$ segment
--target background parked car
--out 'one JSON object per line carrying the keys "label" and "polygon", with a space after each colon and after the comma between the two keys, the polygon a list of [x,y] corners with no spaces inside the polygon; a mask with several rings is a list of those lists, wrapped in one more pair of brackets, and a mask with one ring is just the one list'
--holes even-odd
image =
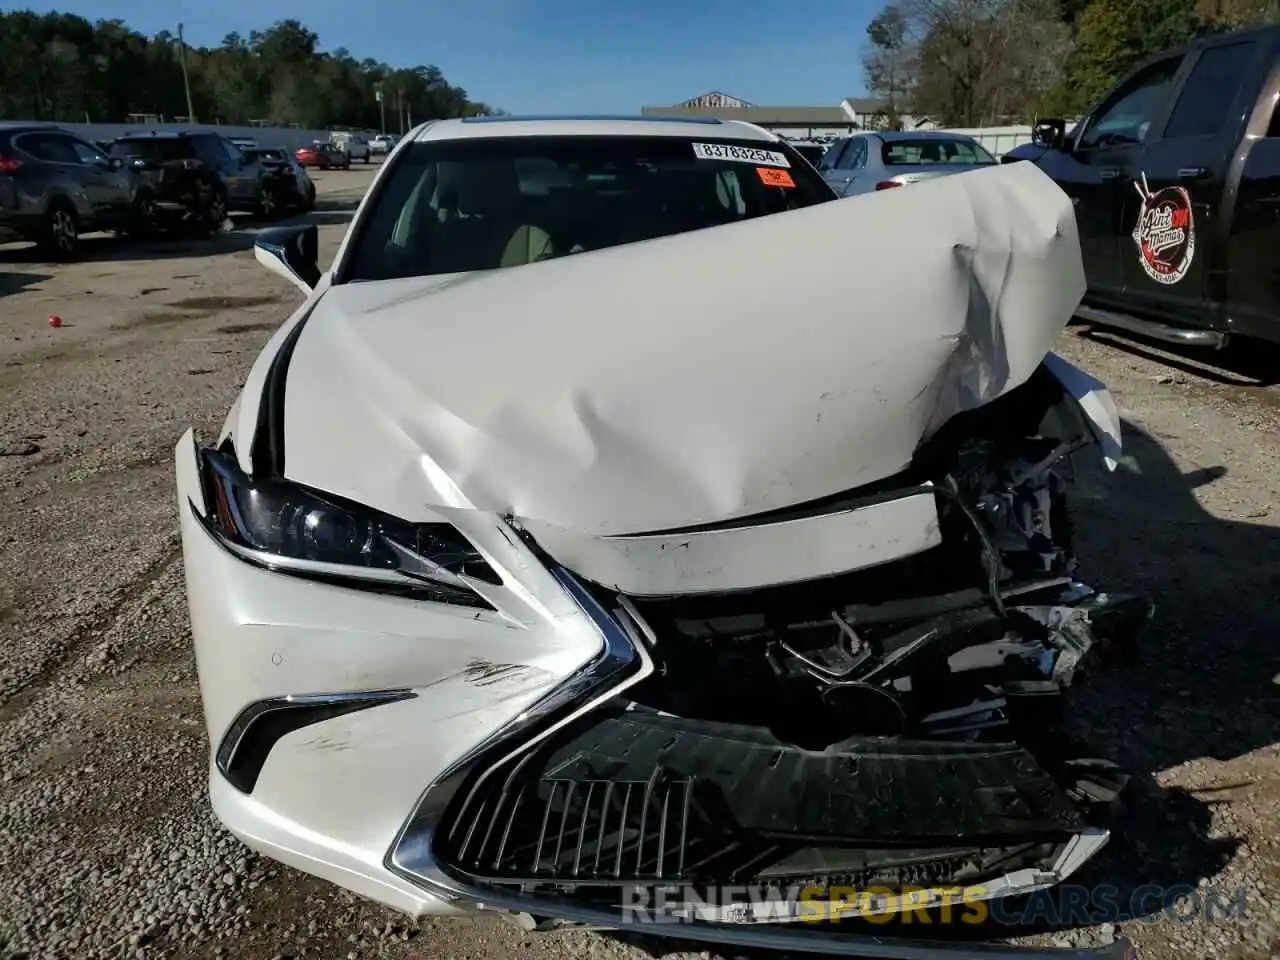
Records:
{"label": "background parked car", "polygon": [[277,147],[253,147],[243,151],[262,164],[266,172],[264,189],[273,193],[277,204],[283,208],[310,210],[314,208],[316,193],[315,185],[305,170],[286,149]]}
{"label": "background parked car", "polygon": [[347,154],[350,159],[354,160],[359,159],[366,163],[371,162],[371,148],[368,140],[363,134],[347,131],[340,131],[332,134],[331,142],[341,150]]}
{"label": "background parked car", "polygon": [[812,165],[817,167],[826,150],[826,145],[812,140],[805,140],[801,141],[789,141],[791,146]]}
{"label": "background parked car", "polygon": [[0,124],[0,240],[25,239],[38,243],[47,254],[63,261],[74,258],[81,233],[104,229],[142,232],[150,225],[153,208],[153,191],[146,180],[117,160],[112,160],[100,148],[55,126],[40,124]]}
{"label": "background parked car", "polygon": [[310,146],[299,148],[295,153],[295,158],[298,164],[304,167],[318,167],[325,170],[337,168],[346,169],[350,166],[350,156],[335,145],[329,142],[317,141]]}
{"label": "background parked car", "polygon": [[399,141],[399,137],[391,134],[381,134],[374,137],[370,140],[370,150],[373,155],[385,155],[389,153]]}
{"label": "background parked car", "polygon": [[274,212],[275,198],[263,189],[267,174],[264,167],[225,138],[213,132],[150,132],[129,134],[113,142],[111,155],[126,161],[151,182],[154,188],[157,209],[164,220],[193,222],[215,230],[233,210],[259,213],[268,216]]}
{"label": "background parked car", "polygon": [[836,141],[822,157],[819,169],[833,189],[843,197],[897,187],[927,179],[998,164],[998,160],[970,136],[937,131],[861,133]]}

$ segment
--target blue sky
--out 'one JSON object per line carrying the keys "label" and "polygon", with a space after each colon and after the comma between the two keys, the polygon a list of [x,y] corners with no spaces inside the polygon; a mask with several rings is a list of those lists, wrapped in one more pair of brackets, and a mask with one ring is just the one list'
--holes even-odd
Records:
{"label": "blue sky", "polygon": [[[514,112],[637,112],[641,106],[670,104],[715,89],[761,105],[836,105],[841,98],[865,92],[860,61],[867,24],[884,0],[589,0],[325,0],[258,0],[252,3],[210,3],[200,0],[64,0],[53,8],[93,19],[116,17],[149,36],[182,20],[189,43],[215,45],[231,30],[243,34],[293,16],[319,35],[323,49],[345,47],[356,58],[372,57],[399,67],[432,62],[472,97]],[[0,8],[38,6],[0,1]]]}

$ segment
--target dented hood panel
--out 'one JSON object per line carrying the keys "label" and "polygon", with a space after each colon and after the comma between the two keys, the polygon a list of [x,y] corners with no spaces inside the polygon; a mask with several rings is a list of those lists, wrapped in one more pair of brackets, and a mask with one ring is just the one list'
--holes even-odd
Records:
{"label": "dented hood panel", "polygon": [[286,398],[286,472],[289,478],[412,520],[431,517],[434,507],[475,507],[596,535],[657,531],[745,516],[857,488],[903,469],[921,440],[953,414],[993,400],[1032,374],[1086,290],[1073,211],[1067,196],[1033,164],[1012,164],[722,227],[483,274],[339,285],[324,294],[297,344],[289,369]]}

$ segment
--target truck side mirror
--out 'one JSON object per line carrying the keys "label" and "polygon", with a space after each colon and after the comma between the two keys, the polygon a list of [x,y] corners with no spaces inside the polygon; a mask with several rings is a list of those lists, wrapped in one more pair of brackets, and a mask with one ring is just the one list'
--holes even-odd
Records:
{"label": "truck side mirror", "polygon": [[1053,118],[1037,122],[1032,131],[1032,141],[1052,149],[1059,150],[1063,149],[1065,143],[1066,123],[1061,119]]}

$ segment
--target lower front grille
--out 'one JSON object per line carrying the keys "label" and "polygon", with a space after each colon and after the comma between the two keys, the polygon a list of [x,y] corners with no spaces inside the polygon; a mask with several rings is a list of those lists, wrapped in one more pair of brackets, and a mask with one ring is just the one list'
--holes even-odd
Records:
{"label": "lower front grille", "polygon": [[985,865],[1022,849],[1034,861],[1081,828],[1070,801],[1027,753],[1017,746],[862,740],[823,754],[788,747],[763,734],[636,709],[606,712],[591,723],[490,772],[452,804],[434,838],[439,861],[471,879],[485,883],[566,889],[637,884],[788,882],[819,878],[909,878],[917,874],[945,879],[963,868],[983,873]]}
{"label": "lower front grille", "polygon": [[452,859],[463,868],[497,879],[514,881],[556,879],[566,881],[625,883],[673,879],[683,875],[687,866],[691,821],[695,830],[708,824],[706,816],[694,801],[693,779],[667,779],[657,770],[648,781],[575,780],[548,778],[518,785],[511,783],[479,795],[472,812],[456,821],[450,840],[457,843]]}

